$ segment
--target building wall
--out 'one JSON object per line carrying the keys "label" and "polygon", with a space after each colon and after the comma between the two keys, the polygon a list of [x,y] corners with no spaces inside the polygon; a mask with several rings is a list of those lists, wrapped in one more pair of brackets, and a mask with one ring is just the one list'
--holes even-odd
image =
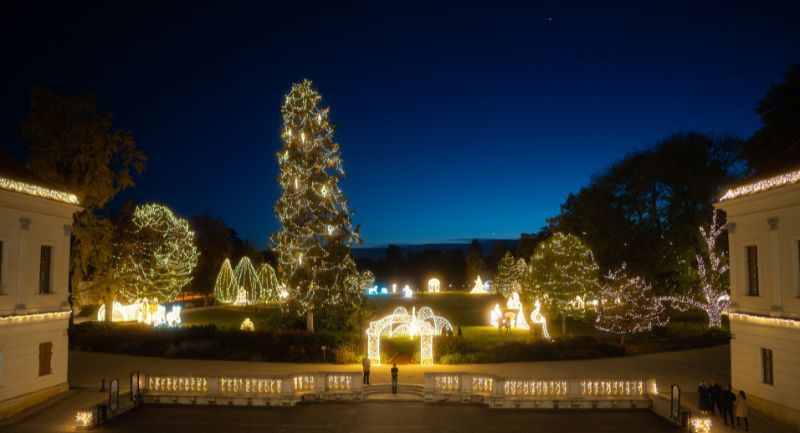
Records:
{"label": "building wall", "polygon": [[[44,398],[67,389],[68,320],[69,314],[68,291],[70,242],[72,215],[79,207],[55,201],[0,189],[0,239],[3,248],[0,272],[0,420],[39,402]],[[42,244],[51,246],[51,280],[50,293],[39,294],[40,253]],[[39,344],[52,342],[51,373],[39,376]]]}
{"label": "building wall", "polygon": [[[733,387],[746,391],[751,406],[796,427],[800,427],[800,335],[800,232],[800,185],[794,184],[718,203],[717,207],[727,212],[730,261],[731,295],[731,324],[731,366]],[[749,296],[748,291],[747,255],[745,249],[750,244],[758,247],[759,296]],[[773,356],[773,385],[763,383],[762,348],[771,349]],[[789,319],[784,324],[769,319]]]}
{"label": "building wall", "polygon": [[[800,366],[800,327],[788,328],[790,327],[750,323],[732,316],[731,323],[731,362],[732,386],[747,393],[750,405],[776,418],[793,425],[800,426]],[[761,348],[771,349],[773,353],[773,385],[763,384]]]}

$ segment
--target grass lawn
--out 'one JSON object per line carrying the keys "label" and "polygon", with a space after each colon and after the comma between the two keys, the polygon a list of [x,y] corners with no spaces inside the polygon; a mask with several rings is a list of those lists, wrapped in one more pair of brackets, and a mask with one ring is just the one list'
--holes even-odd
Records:
{"label": "grass lawn", "polygon": [[239,328],[244,320],[248,318],[253,322],[257,329],[266,330],[268,324],[276,322],[280,317],[280,311],[279,307],[275,306],[266,307],[262,306],[256,307],[239,307],[226,305],[222,306],[208,307],[183,310],[181,316],[182,326],[205,325],[214,324],[221,328]]}

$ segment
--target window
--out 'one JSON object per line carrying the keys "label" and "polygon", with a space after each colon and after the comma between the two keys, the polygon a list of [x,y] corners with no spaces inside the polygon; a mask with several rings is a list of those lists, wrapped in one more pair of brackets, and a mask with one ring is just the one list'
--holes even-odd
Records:
{"label": "window", "polygon": [[51,280],[52,258],[52,247],[50,246],[42,245],[40,255],[40,265],[39,288],[39,293],[44,294],[51,293]]}
{"label": "window", "polygon": [[769,385],[773,385],[773,352],[771,349],[761,348],[762,366],[762,382]]}
{"label": "window", "polygon": [[747,294],[750,296],[759,296],[759,287],[758,264],[758,255],[757,246],[752,245],[746,247],[747,267]]}
{"label": "window", "polygon": [[44,343],[40,343],[39,348],[39,376],[47,375],[52,373],[51,365],[52,353],[52,342],[46,342]]}

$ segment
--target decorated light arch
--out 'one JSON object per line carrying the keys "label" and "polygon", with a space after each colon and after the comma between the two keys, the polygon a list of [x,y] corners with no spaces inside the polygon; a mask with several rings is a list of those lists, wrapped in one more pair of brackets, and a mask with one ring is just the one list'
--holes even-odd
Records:
{"label": "decorated light arch", "polygon": [[368,357],[373,364],[380,365],[380,340],[382,335],[395,336],[407,336],[412,339],[416,336],[420,336],[420,364],[425,365],[433,365],[433,337],[441,335],[443,331],[452,332],[453,328],[449,321],[440,316],[436,316],[429,307],[422,307],[418,312],[414,306],[410,314],[404,307],[397,307],[391,314],[379,320],[371,322],[366,332],[368,337]]}
{"label": "decorated light arch", "polygon": [[428,292],[433,293],[439,293],[440,291],[440,280],[436,278],[431,278],[428,282]]}

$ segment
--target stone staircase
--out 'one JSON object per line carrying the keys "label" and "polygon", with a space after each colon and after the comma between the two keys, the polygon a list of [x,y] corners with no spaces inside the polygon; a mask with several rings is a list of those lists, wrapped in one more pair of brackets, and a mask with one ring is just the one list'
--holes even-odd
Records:
{"label": "stone staircase", "polygon": [[362,399],[367,400],[407,400],[422,401],[424,397],[424,389],[423,385],[409,384],[398,384],[397,394],[392,394],[391,383],[381,383],[379,384],[365,385],[362,389]]}

